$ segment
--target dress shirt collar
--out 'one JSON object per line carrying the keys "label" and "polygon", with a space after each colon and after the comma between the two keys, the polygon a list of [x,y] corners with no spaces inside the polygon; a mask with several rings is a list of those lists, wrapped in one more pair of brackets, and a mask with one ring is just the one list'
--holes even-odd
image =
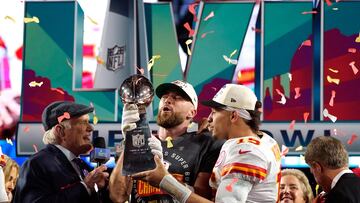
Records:
{"label": "dress shirt collar", "polygon": [[331,185],[331,189],[333,189],[336,184],[343,174],[348,173],[353,173],[352,171],[348,169],[345,169],[343,170],[336,175],[333,180]]}
{"label": "dress shirt collar", "polygon": [[68,160],[71,162],[73,161],[73,159],[77,158],[73,153],[64,147],[60,145],[54,145],[60,150],[61,150]]}

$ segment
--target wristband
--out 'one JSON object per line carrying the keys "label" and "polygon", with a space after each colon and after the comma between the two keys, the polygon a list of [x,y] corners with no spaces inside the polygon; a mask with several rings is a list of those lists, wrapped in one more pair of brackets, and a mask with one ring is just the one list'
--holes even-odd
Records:
{"label": "wristband", "polygon": [[172,175],[168,174],[169,175],[164,176],[160,183],[160,188],[168,193],[174,197],[182,203],[185,203],[188,198],[189,198],[191,194],[191,190],[177,181]]}

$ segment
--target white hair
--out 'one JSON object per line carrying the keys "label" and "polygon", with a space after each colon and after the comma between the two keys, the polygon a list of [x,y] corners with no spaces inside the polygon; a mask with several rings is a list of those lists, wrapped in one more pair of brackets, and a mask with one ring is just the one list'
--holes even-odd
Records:
{"label": "white hair", "polygon": [[[57,137],[55,133],[55,128],[56,124],[55,126],[51,128],[52,129],[46,131],[43,136],[43,143],[46,144],[57,144]],[[61,124],[66,128],[71,128],[71,124],[70,124],[69,120],[65,120],[60,123]]]}

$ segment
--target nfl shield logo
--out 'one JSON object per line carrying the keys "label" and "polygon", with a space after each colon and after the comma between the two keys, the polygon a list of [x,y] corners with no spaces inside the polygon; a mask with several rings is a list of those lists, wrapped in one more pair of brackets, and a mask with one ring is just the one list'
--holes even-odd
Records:
{"label": "nfl shield logo", "polygon": [[134,147],[141,147],[145,145],[145,138],[144,134],[135,134],[137,135],[133,135],[132,138],[132,142]]}
{"label": "nfl shield logo", "polygon": [[108,70],[115,71],[125,66],[125,46],[120,47],[116,45],[112,48],[108,49],[108,53],[106,67]]}

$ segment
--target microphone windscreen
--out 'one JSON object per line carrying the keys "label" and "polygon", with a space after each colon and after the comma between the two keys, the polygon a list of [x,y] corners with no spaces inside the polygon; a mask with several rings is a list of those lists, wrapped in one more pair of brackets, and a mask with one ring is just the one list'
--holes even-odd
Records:
{"label": "microphone windscreen", "polygon": [[94,137],[93,143],[93,147],[96,148],[106,148],[105,141],[104,137],[96,137],[95,139]]}

